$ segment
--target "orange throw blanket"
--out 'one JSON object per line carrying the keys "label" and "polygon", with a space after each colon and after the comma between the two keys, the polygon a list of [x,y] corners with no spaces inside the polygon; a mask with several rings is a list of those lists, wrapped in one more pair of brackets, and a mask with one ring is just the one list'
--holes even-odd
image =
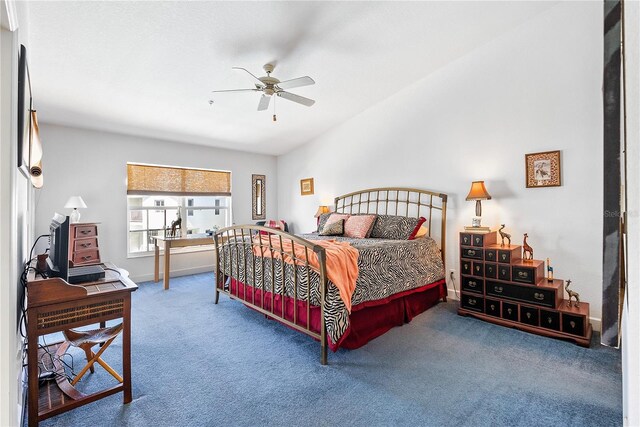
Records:
{"label": "orange throw blanket", "polygon": [[[351,298],[354,292],[359,272],[357,261],[359,252],[348,243],[331,240],[318,240],[312,242],[325,248],[326,258],[326,271],[328,279],[336,286],[343,301],[348,311],[351,312]],[[292,241],[283,239],[281,248],[279,239],[271,238],[271,245],[276,251],[272,254],[268,248],[269,244],[269,236],[261,235],[259,237],[263,246],[261,254],[265,257],[272,257],[282,259],[280,248],[284,253],[284,261],[293,265],[294,261],[290,254],[294,253],[297,265],[305,265],[300,259],[305,259],[305,247],[299,244],[292,245]],[[308,263],[319,270],[319,263],[317,255],[314,251],[308,250]],[[253,246],[254,255],[260,256],[261,252],[260,247]],[[255,243],[260,244],[257,235]]]}

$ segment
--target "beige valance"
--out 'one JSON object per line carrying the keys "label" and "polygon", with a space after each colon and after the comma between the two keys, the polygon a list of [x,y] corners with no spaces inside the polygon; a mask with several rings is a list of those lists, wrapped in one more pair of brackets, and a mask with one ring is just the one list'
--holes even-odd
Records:
{"label": "beige valance", "polygon": [[231,172],[208,170],[134,164],[127,164],[127,194],[132,195],[140,194],[149,195],[191,195],[214,196],[231,196]]}

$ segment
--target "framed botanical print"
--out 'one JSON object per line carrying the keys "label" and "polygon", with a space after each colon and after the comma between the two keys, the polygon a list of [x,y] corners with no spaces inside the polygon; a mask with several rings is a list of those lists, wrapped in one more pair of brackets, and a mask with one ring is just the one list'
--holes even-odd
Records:
{"label": "framed botanical print", "polygon": [[553,151],[525,154],[526,178],[526,188],[561,186],[561,165],[560,150]]}
{"label": "framed botanical print", "polygon": [[312,178],[308,178],[300,180],[301,195],[313,195],[314,193],[314,179]]}

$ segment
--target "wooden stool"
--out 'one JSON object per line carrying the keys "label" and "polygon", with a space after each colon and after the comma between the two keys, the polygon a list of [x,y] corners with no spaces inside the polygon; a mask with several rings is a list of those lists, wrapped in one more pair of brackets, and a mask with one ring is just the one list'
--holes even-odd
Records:
{"label": "wooden stool", "polygon": [[[94,372],[94,363],[98,363],[117,380],[122,384],[123,378],[100,357],[122,330],[124,325],[119,324],[111,327],[85,331],[80,331],[71,329],[63,331],[66,340],[73,346],[83,349],[86,355],[87,363],[71,382],[72,386],[76,384],[88,370]],[[93,353],[92,348],[99,344],[103,345],[97,353]]]}

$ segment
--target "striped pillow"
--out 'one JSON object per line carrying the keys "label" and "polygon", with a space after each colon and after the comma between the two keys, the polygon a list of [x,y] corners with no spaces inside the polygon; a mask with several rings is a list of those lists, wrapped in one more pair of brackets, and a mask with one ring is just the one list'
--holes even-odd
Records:
{"label": "striped pillow", "polygon": [[319,235],[324,236],[336,236],[343,235],[344,229],[345,220],[341,219],[333,222],[327,222],[319,233]]}
{"label": "striped pillow", "polygon": [[348,237],[361,239],[366,237],[376,219],[376,215],[354,215],[347,218],[345,222],[344,232],[344,236]]}

